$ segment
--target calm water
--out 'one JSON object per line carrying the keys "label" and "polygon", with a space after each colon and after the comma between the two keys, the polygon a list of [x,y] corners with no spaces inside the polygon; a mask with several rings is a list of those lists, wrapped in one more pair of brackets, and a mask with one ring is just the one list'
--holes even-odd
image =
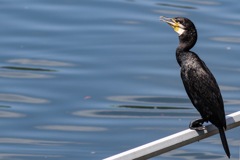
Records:
{"label": "calm water", "polygon": [[[0,24],[0,86],[0,124],[1,128],[0,137],[0,159],[9,160],[40,160],[44,159],[71,160],[95,160],[104,158],[186,129],[190,121],[200,116],[192,106],[184,90],[179,74],[179,68],[175,58],[175,49],[178,43],[177,34],[166,24],[159,22],[159,15],[172,16],[186,16],[194,21],[199,33],[199,40],[193,51],[197,52],[213,72],[221,88],[225,103],[226,114],[238,111],[240,103],[240,44],[240,8],[238,0],[205,1],[183,0],[176,1],[144,0],[83,0],[79,1],[73,0],[24,0],[20,2],[16,0],[2,0],[1,5]],[[217,135],[151,159],[181,160],[190,159],[226,159],[219,136]],[[227,137],[233,159],[239,159],[240,128],[227,131]]]}

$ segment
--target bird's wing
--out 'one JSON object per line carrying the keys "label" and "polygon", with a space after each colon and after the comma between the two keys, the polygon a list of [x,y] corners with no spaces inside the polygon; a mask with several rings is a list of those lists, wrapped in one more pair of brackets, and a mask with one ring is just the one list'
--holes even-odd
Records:
{"label": "bird's wing", "polygon": [[[200,113],[203,118],[207,119],[213,123],[219,123],[219,120],[222,125],[225,123],[225,118],[224,107],[222,97],[217,83],[214,77],[208,68],[202,60],[197,56],[196,57],[198,60],[191,61],[194,62],[186,65],[193,65],[193,66],[183,67],[182,66],[181,76],[187,93],[193,104]],[[217,122],[214,122],[211,117],[215,118]]]}

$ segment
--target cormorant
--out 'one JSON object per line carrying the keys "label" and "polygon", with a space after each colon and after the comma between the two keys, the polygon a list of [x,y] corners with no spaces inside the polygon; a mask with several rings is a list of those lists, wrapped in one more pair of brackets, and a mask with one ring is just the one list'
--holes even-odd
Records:
{"label": "cormorant", "polygon": [[202,118],[194,121],[189,124],[190,129],[200,130],[204,129],[203,123],[209,121],[217,127],[219,131],[221,140],[225,151],[229,159],[230,157],[230,153],[228,145],[225,134],[226,124],[225,114],[223,101],[221,93],[218,85],[213,75],[204,62],[200,59],[198,55],[190,50],[195,44],[197,40],[197,31],[192,21],[187,18],[182,17],[168,18],[161,16],[160,19],[170,25],[179,36],[179,44],[176,50],[176,58],[181,70],[181,77],[186,91],[192,103],[198,111]]}

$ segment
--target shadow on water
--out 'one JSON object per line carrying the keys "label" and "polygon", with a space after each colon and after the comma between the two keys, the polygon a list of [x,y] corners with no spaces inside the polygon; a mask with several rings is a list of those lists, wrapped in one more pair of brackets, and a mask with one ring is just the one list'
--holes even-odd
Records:
{"label": "shadow on water", "polygon": [[5,67],[0,67],[2,68],[15,70],[19,70],[32,71],[37,71],[52,72],[56,72],[56,70],[47,69],[39,68],[35,68],[23,67],[9,66],[3,66]]}

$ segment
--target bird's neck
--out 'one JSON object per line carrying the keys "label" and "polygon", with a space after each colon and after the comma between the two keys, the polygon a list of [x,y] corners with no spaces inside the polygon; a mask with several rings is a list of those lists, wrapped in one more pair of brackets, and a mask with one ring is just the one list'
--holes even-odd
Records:
{"label": "bird's neck", "polygon": [[194,30],[186,31],[181,35],[179,37],[179,44],[176,50],[176,57],[179,64],[181,67],[181,65],[183,61],[186,57],[187,55],[185,54],[191,53],[190,49],[194,46],[197,40],[197,32],[194,28]]}
{"label": "bird's neck", "polygon": [[184,50],[180,47],[179,46],[176,50],[176,58],[178,63],[181,68],[183,64],[189,60],[189,57],[191,57],[193,53],[194,55],[195,53],[189,50]]}
{"label": "bird's neck", "polygon": [[187,51],[182,50],[181,46],[180,48],[179,46],[176,50],[176,58],[178,63],[181,68],[182,64],[182,62],[185,60],[183,60],[185,56]]}
{"label": "bird's neck", "polygon": [[178,49],[184,51],[189,51],[195,44],[197,40],[197,33],[196,29],[190,29],[192,30],[187,30],[182,34],[179,36],[179,44]]}

